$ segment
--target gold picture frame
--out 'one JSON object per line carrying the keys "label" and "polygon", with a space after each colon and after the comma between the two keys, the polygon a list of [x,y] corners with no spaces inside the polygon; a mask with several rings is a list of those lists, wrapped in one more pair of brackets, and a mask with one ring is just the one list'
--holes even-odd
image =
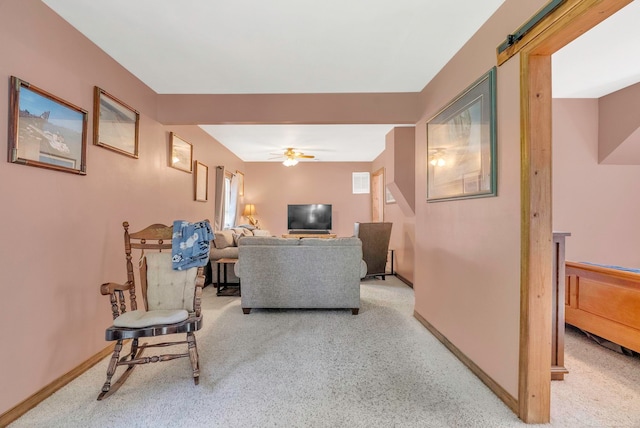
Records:
{"label": "gold picture frame", "polygon": [[195,161],[194,174],[194,200],[197,201],[204,202],[208,201],[208,166],[198,161]]}
{"label": "gold picture frame", "polygon": [[189,143],[171,131],[170,136],[170,151],[169,166],[183,171],[188,173],[192,173],[193,167],[193,146]]}
{"label": "gold picture frame", "polygon": [[140,113],[134,109],[97,86],[94,89],[94,110],[93,133],[93,144],[133,158],[138,158],[139,125]]}

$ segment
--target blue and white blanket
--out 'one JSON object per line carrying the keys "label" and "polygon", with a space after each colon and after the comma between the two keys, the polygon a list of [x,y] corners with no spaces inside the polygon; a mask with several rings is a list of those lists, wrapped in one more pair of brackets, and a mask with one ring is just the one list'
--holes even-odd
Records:
{"label": "blue and white blanket", "polygon": [[640,269],[634,268],[630,268],[614,265],[609,265],[599,264],[587,262],[583,262],[581,263],[588,264],[593,266],[597,266],[612,269],[629,272],[636,273],[640,273]]}
{"label": "blue and white blanket", "polygon": [[204,266],[208,263],[209,256],[210,242],[215,238],[208,220],[192,223],[180,220],[176,220],[173,224],[172,247],[172,266],[174,270],[185,270],[194,267]]}

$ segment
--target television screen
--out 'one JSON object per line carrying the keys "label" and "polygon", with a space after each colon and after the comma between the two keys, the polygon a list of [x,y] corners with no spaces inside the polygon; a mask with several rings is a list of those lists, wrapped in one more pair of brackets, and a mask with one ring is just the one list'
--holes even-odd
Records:
{"label": "television screen", "polygon": [[330,230],[332,227],[332,204],[299,204],[297,205],[288,205],[288,229],[293,230]]}

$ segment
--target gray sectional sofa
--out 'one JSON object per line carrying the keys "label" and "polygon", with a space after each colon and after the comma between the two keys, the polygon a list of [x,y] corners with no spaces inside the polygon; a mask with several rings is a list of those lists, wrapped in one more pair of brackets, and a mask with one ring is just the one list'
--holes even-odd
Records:
{"label": "gray sectional sofa", "polygon": [[255,237],[251,239],[243,239],[239,241],[239,260],[235,267],[235,273],[241,280],[242,287],[241,306],[246,315],[254,308],[340,308],[351,309],[354,315],[358,313],[360,306],[360,281],[366,274],[366,263],[362,260],[362,242],[356,237],[331,239],[311,238],[297,239],[293,238]]}

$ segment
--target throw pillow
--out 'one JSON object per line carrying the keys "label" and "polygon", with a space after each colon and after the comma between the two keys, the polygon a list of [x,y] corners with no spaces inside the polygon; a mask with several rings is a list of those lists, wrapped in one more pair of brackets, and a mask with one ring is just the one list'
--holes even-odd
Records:
{"label": "throw pillow", "polygon": [[253,235],[256,236],[271,236],[270,232],[267,230],[258,229],[254,229],[253,231]]}
{"label": "throw pillow", "polygon": [[214,234],[214,244],[217,249],[223,249],[234,245],[233,232],[230,230],[224,230],[222,231],[216,231]]}
{"label": "throw pillow", "polygon": [[252,236],[253,234],[251,230],[241,227],[237,227],[229,229],[233,232],[242,236]]}
{"label": "throw pillow", "polygon": [[234,233],[232,234],[233,238],[233,245],[237,247],[238,245],[239,239],[245,235]]}

